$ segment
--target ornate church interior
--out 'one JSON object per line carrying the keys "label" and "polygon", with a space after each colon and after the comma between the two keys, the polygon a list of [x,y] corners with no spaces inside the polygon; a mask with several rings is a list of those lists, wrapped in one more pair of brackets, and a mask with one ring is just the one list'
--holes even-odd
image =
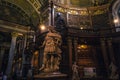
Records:
{"label": "ornate church interior", "polygon": [[120,80],[120,22],[120,0],[0,0],[0,80]]}

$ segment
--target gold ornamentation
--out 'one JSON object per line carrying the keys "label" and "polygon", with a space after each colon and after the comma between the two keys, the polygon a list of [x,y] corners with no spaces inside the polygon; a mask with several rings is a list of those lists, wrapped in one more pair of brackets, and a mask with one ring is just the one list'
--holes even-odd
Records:
{"label": "gold ornamentation", "polygon": [[19,34],[20,33],[14,32],[11,33],[12,37],[17,37]]}
{"label": "gold ornamentation", "polygon": [[80,8],[79,8],[65,7],[64,5],[64,7],[59,5],[60,6],[56,5],[55,10],[58,12],[69,13],[70,14],[77,15],[81,15],[82,16],[91,14],[92,15],[98,15],[106,13],[109,9],[107,8],[109,8],[109,4],[105,4],[107,5],[96,6],[92,7]]}

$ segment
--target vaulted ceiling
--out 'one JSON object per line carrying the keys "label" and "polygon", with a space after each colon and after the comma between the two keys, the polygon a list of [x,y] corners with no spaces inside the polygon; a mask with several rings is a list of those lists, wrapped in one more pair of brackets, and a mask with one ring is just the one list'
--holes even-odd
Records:
{"label": "vaulted ceiling", "polygon": [[33,28],[38,26],[40,22],[40,10],[44,8],[41,7],[44,7],[45,3],[47,0],[0,0],[0,19],[3,20],[19,24],[27,26],[32,26]]}
{"label": "vaulted ceiling", "polygon": [[[27,26],[31,26],[33,29],[37,27],[40,23],[42,19],[45,19],[45,14],[42,15],[41,13],[45,11],[43,10],[47,9],[45,8],[48,7],[48,0],[0,0],[0,19],[3,20],[19,24]],[[98,1],[100,5],[105,4],[113,0],[71,0],[70,1],[73,6],[80,7],[86,7],[95,6],[94,3],[95,5],[95,1]],[[95,17],[92,18],[96,18],[96,21],[97,20],[100,18],[97,19],[99,16],[95,16]],[[103,19],[105,15],[106,16],[105,14],[103,17]]]}

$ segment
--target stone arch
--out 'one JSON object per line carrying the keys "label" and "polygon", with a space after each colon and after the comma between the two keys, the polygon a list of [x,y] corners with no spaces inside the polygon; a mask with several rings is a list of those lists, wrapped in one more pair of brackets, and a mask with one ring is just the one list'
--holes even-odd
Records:
{"label": "stone arch", "polygon": [[[29,22],[29,15],[28,14],[26,14],[26,12],[23,11],[22,9],[15,5],[16,5],[5,1],[1,1],[0,7],[1,7],[1,11],[2,11],[2,13],[0,13],[1,14],[4,13],[3,15],[3,17],[5,17],[5,18],[0,18],[0,19],[2,19],[2,20],[10,21],[10,22],[17,23],[17,24],[22,24],[23,23],[23,25],[28,25],[30,22]],[[15,20],[18,19],[19,21],[14,21],[14,19],[11,19],[11,18],[8,19],[5,19],[5,18],[8,18],[8,17],[6,17],[6,15],[4,15],[5,14],[8,13],[8,15],[7,16],[9,16],[9,17],[13,17],[16,18]],[[10,15],[9,13],[11,13]],[[22,20],[22,22],[20,22]],[[7,10],[7,11],[4,11]],[[4,10],[4,9],[6,9]],[[20,19],[22,19],[20,20]],[[4,12],[5,12],[5,13]],[[12,13],[13,13],[13,14]],[[12,14],[12,15],[11,15]],[[13,20],[13,21],[12,21]]]}
{"label": "stone arch", "polygon": [[[11,8],[10,11],[12,11],[20,15],[21,16],[16,18],[16,19],[21,19],[22,22],[20,23],[19,21],[21,20],[18,20],[18,22],[13,22],[15,23],[23,25],[31,26],[31,28],[35,29],[37,25],[38,27],[40,20],[39,16],[40,17],[39,15],[41,14],[38,14],[32,6],[33,5],[29,4],[30,3],[26,0],[19,0],[21,1],[17,0],[15,2],[12,0],[0,0],[0,8],[2,6],[3,8],[3,6],[7,8]],[[1,10],[3,10],[2,8]],[[17,16],[16,14],[15,16]]]}
{"label": "stone arch", "polygon": [[25,16],[30,17],[26,14],[28,13],[26,13],[20,8],[14,4],[4,1],[3,2],[2,0],[0,5],[5,6],[11,7],[12,8],[16,10],[20,13],[25,17]]}

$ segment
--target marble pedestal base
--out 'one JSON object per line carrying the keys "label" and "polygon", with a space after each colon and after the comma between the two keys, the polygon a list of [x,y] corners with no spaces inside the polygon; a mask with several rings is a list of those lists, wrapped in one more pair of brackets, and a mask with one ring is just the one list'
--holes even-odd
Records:
{"label": "marble pedestal base", "polygon": [[67,80],[67,75],[65,74],[63,74],[59,72],[54,72],[52,73],[41,73],[37,75],[34,76],[34,79],[37,80]]}

